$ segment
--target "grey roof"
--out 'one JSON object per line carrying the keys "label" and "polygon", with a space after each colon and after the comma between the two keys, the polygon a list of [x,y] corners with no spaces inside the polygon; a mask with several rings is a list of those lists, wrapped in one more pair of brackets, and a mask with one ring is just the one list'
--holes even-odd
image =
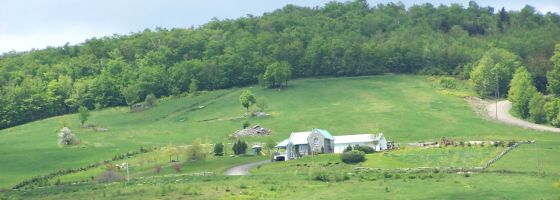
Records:
{"label": "grey roof", "polygon": [[293,144],[293,145],[308,144],[308,140],[307,139],[311,133],[312,132],[292,132],[291,136],[290,134],[289,142]]}
{"label": "grey roof", "polygon": [[275,146],[275,147],[279,148],[280,147],[287,147],[288,143],[289,143],[289,139],[286,139],[284,140]]}

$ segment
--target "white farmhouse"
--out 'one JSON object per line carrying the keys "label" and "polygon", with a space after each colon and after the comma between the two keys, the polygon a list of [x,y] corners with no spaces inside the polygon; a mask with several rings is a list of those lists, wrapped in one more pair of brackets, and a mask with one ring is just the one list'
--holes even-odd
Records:
{"label": "white farmhouse", "polygon": [[328,131],[320,129],[315,128],[308,132],[292,132],[289,139],[283,141],[279,144],[275,146],[278,150],[285,149],[285,159],[289,160],[297,158],[314,153],[333,153],[333,149],[334,145],[333,141],[333,137]]}
{"label": "white farmhouse", "polygon": [[306,132],[292,132],[289,138],[284,140],[274,147],[277,148],[274,159],[279,161],[282,160],[291,160],[314,153],[343,153],[345,149],[349,146],[353,147],[357,145],[362,146],[369,146],[378,151],[382,151],[388,149],[388,142],[382,133],[376,134],[362,134],[333,136],[326,130],[314,128],[312,131]]}
{"label": "white farmhouse", "polygon": [[369,146],[375,149],[375,151],[381,151],[387,149],[387,141],[383,135],[383,133],[380,133],[376,135],[370,134],[362,134],[350,135],[334,136],[334,153],[343,153],[345,149],[349,146],[353,147],[357,145],[362,146]]}

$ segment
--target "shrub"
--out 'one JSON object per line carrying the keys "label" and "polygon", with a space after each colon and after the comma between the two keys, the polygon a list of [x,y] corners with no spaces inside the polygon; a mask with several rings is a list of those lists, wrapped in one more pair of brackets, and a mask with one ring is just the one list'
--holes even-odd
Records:
{"label": "shrub", "polygon": [[383,174],[384,178],[391,178],[392,176],[392,174],[387,172],[384,172]]}
{"label": "shrub", "polygon": [[247,149],[247,143],[244,141],[242,141],[238,139],[238,141],[233,145],[232,150],[233,150],[235,155],[238,155],[245,154]]}
{"label": "shrub", "polygon": [[263,112],[268,106],[267,99],[264,97],[258,97],[256,101],[256,105],[259,109],[259,111]]}
{"label": "shrub", "polygon": [[198,138],[193,141],[193,143],[188,148],[187,146],[186,152],[188,161],[204,161],[207,155],[207,151],[204,150],[201,145],[201,139]]}
{"label": "shrub", "polygon": [[244,129],[250,126],[250,122],[247,120],[246,120],[242,123],[243,129]]}
{"label": "shrub", "polygon": [[176,163],[176,165],[175,163],[173,167],[176,172],[181,172],[182,165],[178,163]]}
{"label": "shrub", "polygon": [[496,141],[493,143],[494,147],[498,147],[503,145],[504,144],[500,141]]}
{"label": "shrub", "polygon": [[214,151],[213,151],[215,156],[223,156],[224,145],[222,143],[218,143],[214,145]]}
{"label": "shrub", "polygon": [[313,175],[313,180],[325,182],[329,182],[331,179],[330,174],[325,171],[318,171],[320,172],[315,172]]}
{"label": "shrub", "polygon": [[115,171],[115,167],[112,165],[107,165],[107,170],[95,178],[98,183],[106,183],[111,182],[118,181],[123,179],[123,176],[119,174],[119,173]]}
{"label": "shrub", "polygon": [[556,127],[560,127],[560,115],[558,115],[558,118],[553,120],[552,119],[551,125],[555,126]]}
{"label": "shrub", "polygon": [[156,101],[157,100],[155,95],[151,93],[152,94],[149,94],[146,96],[144,105],[148,107],[151,107],[155,105]]}
{"label": "shrub", "polygon": [[343,152],[348,152],[353,150],[353,149],[349,144],[344,150]]}
{"label": "shrub", "polygon": [[60,130],[59,137],[59,144],[64,145],[72,145],[77,143],[77,140],[75,136],[68,127],[64,127]]}
{"label": "shrub", "polygon": [[344,152],[341,156],[341,158],[342,162],[347,163],[356,163],[363,162],[366,160],[364,152],[356,150],[351,150],[353,151]]}
{"label": "shrub", "polygon": [[450,89],[454,89],[456,88],[456,84],[455,79],[448,77],[441,77],[439,80],[439,85],[444,88]]}
{"label": "shrub", "polygon": [[361,146],[357,145],[353,148],[356,150],[364,152],[366,154],[370,154],[375,152],[375,149],[371,148],[373,147],[367,146]]}
{"label": "shrub", "polygon": [[313,173],[312,178],[313,180],[325,182],[339,182],[347,180],[351,179],[350,178],[346,173],[342,172],[343,173],[338,173],[326,171],[317,171]]}

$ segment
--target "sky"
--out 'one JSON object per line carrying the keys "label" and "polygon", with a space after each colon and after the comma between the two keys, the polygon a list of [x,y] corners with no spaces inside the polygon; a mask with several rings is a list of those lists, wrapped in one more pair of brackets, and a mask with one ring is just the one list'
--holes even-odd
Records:
{"label": "sky", "polygon": [[[279,9],[288,4],[311,7],[323,5],[331,0],[94,0],[0,0],[0,53],[11,51],[26,51],[32,49],[40,49],[50,46],[61,46],[66,43],[79,44],[90,38],[108,36],[115,34],[122,35],[140,31],[148,28],[153,29],[157,27],[168,28],[181,28],[202,25],[214,18],[221,19],[233,19],[246,16],[250,14],[256,16]],[[529,1],[512,0],[506,1],[478,0],[477,3],[481,6],[490,6],[496,9],[503,7],[507,10],[519,10],[528,4],[535,7],[541,13],[553,12],[560,13],[560,1],[539,0]],[[428,2],[434,5],[456,3],[468,6],[468,0],[437,0],[433,1],[411,0],[401,0],[407,7]],[[370,5],[393,2],[388,0],[367,0]]]}

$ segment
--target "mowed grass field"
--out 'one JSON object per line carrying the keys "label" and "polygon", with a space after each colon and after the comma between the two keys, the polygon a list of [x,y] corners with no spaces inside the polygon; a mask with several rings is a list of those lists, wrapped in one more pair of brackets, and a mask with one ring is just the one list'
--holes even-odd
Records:
{"label": "mowed grass field", "polygon": [[504,150],[504,147],[451,147],[442,148],[406,148],[384,152],[380,152],[366,155],[366,161],[356,165],[348,165],[342,163],[338,154],[330,154],[318,155],[312,158],[308,157],[287,162],[277,162],[260,167],[252,170],[252,174],[263,175],[285,174],[298,175],[306,174],[315,168],[321,169],[324,168],[337,168],[342,171],[347,170],[351,170],[356,167],[363,167],[384,169],[388,170],[406,168],[440,167],[444,168],[449,167],[463,168],[468,167],[481,167],[499,153]]}
{"label": "mowed grass field", "polygon": [[[399,142],[435,140],[444,137],[471,140],[537,140],[555,147],[560,146],[560,134],[532,131],[494,122],[477,115],[463,98],[448,91],[443,91],[427,76],[393,75],[364,77],[307,79],[291,81],[289,88],[281,90],[258,88],[239,88],[215,91],[196,97],[176,98],[159,102],[156,107],[142,112],[130,113],[126,107],[110,108],[93,112],[88,124],[109,128],[108,132],[95,132],[89,129],[80,129],[77,115],[68,115],[51,118],[0,131],[0,188],[7,188],[24,179],[71,167],[77,167],[112,158],[114,155],[145,147],[164,146],[168,144],[181,145],[188,144],[197,138],[214,142],[220,141],[224,136],[241,128],[243,109],[239,103],[239,96],[242,90],[249,89],[258,97],[265,96],[268,101],[270,117],[250,119],[251,124],[259,124],[272,130],[274,134],[267,136],[278,142],[287,137],[293,131],[306,131],[316,127],[325,129],[336,135],[359,133],[369,133],[373,130],[381,130],[389,140]],[[63,123],[67,123],[83,144],[75,147],[63,148],[57,145],[57,133]],[[556,156],[560,154],[558,147],[548,151],[543,151],[542,157]],[[246,139],[250,142],[265,142],[267,137],[254,137]],[[549,164],[552,168],[560,164],[558,160],[551,159]],[[467,88],[464,82],[458,82],[463,88]],[[455,91],[461,93],[468,93],[468,91]]]}
{"label": "mowed grass field", "polygon": [[[338,155],[320,155],[287,162],[279,162],[263,165],[251,170],[251,176],[227,176],[219,175],[201,176],[183,175],[164,177],[146,177],[133,179],[127,186],[122,182],[106,184],[91,184],[55,186],[17,192],[7,192],[0,195],[9,199],[373,199],[530,199],[557,199],[560,195],[560,181],[558,176],[541,176],[512,173],[481,173],[463,174],[447,173],[435,171],[417,172],[375,171],[354,170],[355,168],[369,165],[368,162],[386,162],[387,158],[379,157],[380,153],[368,155],[367,163],[357,164],[346,164],[339,162]],[[318,181],[313,179],[317,172],[326,172],[332,174],[338,174],[348,178],[338,181]],[[413,154],[423,154],[425,149],[416,149],[412,151],[394,151],[387,154],[405,155],[409,157]],[[475,148],[466,151],[473,155],[477,155],[481,152],[486,152],[487,148]],[[399,168],[404,164],[388,162],[387,167]],[[445,150],[456,151],[463,150],[459,148],[435,149],[435,151],[445,152]],[[431,161],[421,160],[421,166],[430,165]],[[217,160],[210,160],[206,163],[216,163]],[[488,156],[473,156],[482,159]],[[435,155],[440,153],[429,153]]]}

